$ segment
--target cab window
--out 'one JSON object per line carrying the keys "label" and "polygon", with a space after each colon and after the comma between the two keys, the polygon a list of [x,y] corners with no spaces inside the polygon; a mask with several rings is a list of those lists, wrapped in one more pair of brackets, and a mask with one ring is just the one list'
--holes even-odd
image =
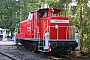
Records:
{"label": "cab window", "polygon": [[53,9],[53,16],[60,16],[60,14],[61,10],[55,9]]}
{"label": "cab window", "polygon": [[36,20],[36,13],[34,13],[34,20]]}
{"label": "cab window", "polygon": [[31,20],[33,15],[33,14],[29,12],[28,19]]}
{"label": "cab window", "polygon": [[48,13],[47,15],[47,10],[40,10],[38,14],[39,19],[40,18],[45,17],[47,17]]}
{"label": "cab window", "polygon": [[53,16],[59,16],[61,15],[57,12],[53,12]]}

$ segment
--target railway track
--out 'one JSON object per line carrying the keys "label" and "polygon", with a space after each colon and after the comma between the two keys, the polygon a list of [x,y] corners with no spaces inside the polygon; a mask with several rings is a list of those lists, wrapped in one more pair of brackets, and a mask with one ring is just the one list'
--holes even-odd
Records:
{"label": "railway track", "polygon": [[54,60],[90,60],[90,58],[85,57],[81,56],[79,57],[72,55],[64,55],[56,57],[54,56],[49,57],[52,58]]}
{"label": "railway track", "polygon": [[[0,51],[0,55],[4,55],[3,56],[9,59],[6,60],[90,60],[90,59],[80,58],[75,57],[71,55],[67,55],[59,56],[61,55],[57,56],[51,55],[43,53],[35,53],[31,51],[22,50],[14,49],[16,50],[12,49],[12,50],[5,49],[1,50]],[[56,53],[55,55],[57,55]],[[3,45],[3,47],[4,47],[4,46]],[[1,57],[2,56],[0,56],[0,57]],[[4,59],[3,58],[3,60],[4,60]]]}
{"label": "railway track", "polygon": [[[47,58],[40,54],[29,51],[23,50],[14,49],[16,50],[12,49],[12,50],[5,49],[1,50],[0,49],[0,54],[3,55],[3,56],[9,58],[6,60],[51,60]],[[4,45],[3,47],[5,47]],[[5,60],[4,58],[3,60]],[[0,55],[0,57],[1,57],[1,56]],[[0,60],[1,60],[1,59],[0,58]]]}
{"label": "railway track", "polygon": [[[2,51],[0,51],[0,56],[1,54],[0,58],[2,55],[3,58],[1,59],[5,60],[3,59],[14,60],[20,60],[20,59],[15,57],[15,56],[8,54]],[[5,57],[6,57],[6,58],[5,59]]]}
{"label": "railway track", "polygon": [[49,54],[40,53],[36,53],[29,51],[23,50],[19,50],[15,49],[17,50],[1,50],[0,52],[1,56],[2,54],[3,56],[8,58],[8,60],[62,60],[62,58],[58,58],[53,56],[47,55]]}

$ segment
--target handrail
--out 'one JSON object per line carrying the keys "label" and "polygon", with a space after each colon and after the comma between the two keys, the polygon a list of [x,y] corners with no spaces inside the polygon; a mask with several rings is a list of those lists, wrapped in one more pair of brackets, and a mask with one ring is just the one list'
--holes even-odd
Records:
{"label": "handrail", "polygon": [[43,41],[44,39],[44,35],[48,28],[49,27],[47,27],[44,32],[43,35]]}
{"label": "handrail", "polygon": [[[76,31],[73,32],[72,28],[75,28],[72,26],[58,26],[58,28],[64,28],[65,27],[66,29],[66,40],[68,40],[67,35],[68,37],[68,31],[69,29],[67,28],[71,28],[70,31],[71,35],[70,33],[71,36],[70,37],[71,40],[74,39],[75,36],[72,34],[76,34],[74,32]],[[39,31],[39,27],[37,26],[35,26],[35,32],[34,30],[35,34],[34,32],[34,38],[38,38],[40,32]],[[48,32],[50,33],[50,28],[54,28],[56,26],[50,26],[46,27],[46,28],[43,34],[43,41],[45,39],[44,36],[45,33]],[[63,40],[62,39],[58,39],[58,34],[59,30],[57,28],[57,38],[55,39],[59,40]],[[54,40],[53,38],[52,40]],[[37,35],[37,36],[36,37],[36,35]]]}
{"label": "handrail", "polygon": [[[58,26],[58,28],[64,28],[65,27],[66,29],[66,39],[64,40],[68,40],[68,36],[67,38],[68,34],[68,28],[71,28],[70,30],[70,36],[71,34],[70,38],[71,40],[76,39],[73,37],[76,37],[72,35],[75,34],[74,32],[76,31],[73,32],[72,31],[73,31],[72,28],[74,28],[73,26]],[[46,31],[49,32],[50,34],[50,28],[54,28],[56,26],[50,26],[46,27],[46,28],[43,34],[43,41],[44,39],[44,35]],[[55,39],[59,40],[63,40],[62,39],[58,39],[58,34],[59,30],[57,28],[57,38]],[[49,31],[47,31],[47,30],[48,30]],[[72,34],[71,33],[72,32]]]}
{"label": "handrail", "polygon": [[[37,26],[35,26],[34,34],[34,38],[38,38],[39,31],[39,27]],[[36,28],[37,28],[37,29],[36,30]],[[36,33],[36,31],[37,31],[37,32]],[[37,35],[37,36],[36,37],[36,35]]]}

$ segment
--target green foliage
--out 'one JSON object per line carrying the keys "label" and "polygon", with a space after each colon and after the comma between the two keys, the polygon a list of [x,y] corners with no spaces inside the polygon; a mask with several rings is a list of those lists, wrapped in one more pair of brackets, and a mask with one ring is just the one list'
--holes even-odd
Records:
{"label": "green foliage", "polygon": [[[87,5],[87,1],[89,0],[78,0],[78,3],[75,10],[74,10],[76,15],[73,19],[72,17],[72,23],[70,23],[76,25],[77,28],[78,26],[78,32],[79,30],[81,37],[81,41],[80,39],[81,43],[81,49],[84,53],[85,52],[89,51],[90,53],[90,44],[89,46],[90,40],[88,39],[90,39],[89,35],[90,37],[90,23],[89,19],[90,15],[89,13],[90,9]],[[72,12],[73,12],[73,11],[72,10]],[[88,45],[87,46],[87,44],[88,44]]]}

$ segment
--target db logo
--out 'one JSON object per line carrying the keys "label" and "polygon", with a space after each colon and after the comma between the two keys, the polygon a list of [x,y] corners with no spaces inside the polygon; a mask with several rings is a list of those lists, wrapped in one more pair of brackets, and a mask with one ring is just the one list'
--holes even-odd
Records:
{"label": "db logo", "polygon": [[30,32],[31,28],[32,27],[27,27],[27,31]]}

